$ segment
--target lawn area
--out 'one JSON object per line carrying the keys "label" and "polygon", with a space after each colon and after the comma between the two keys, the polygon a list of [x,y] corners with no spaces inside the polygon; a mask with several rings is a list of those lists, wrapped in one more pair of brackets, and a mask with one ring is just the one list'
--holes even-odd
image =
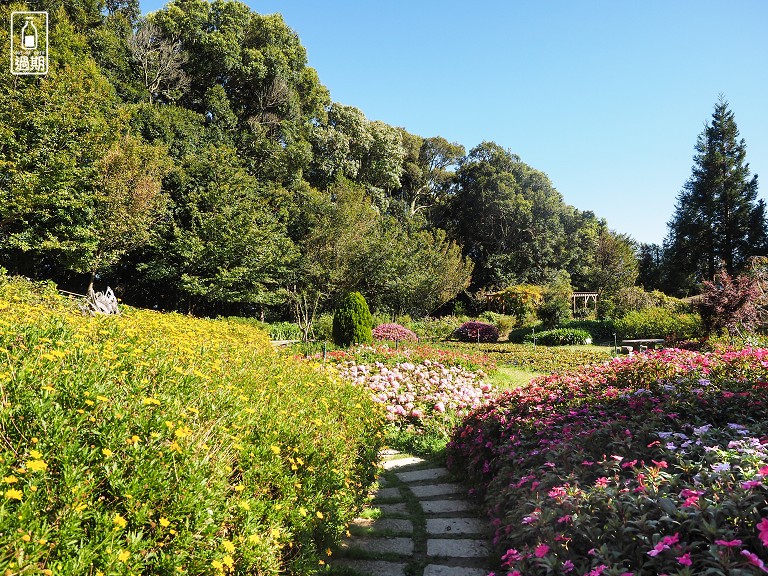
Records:
{"label": "lawn area", "polygon": [[546,373],[518,368],[514,366],[500,365],[488,376],[488,381],[496,388],[500,390],[504,390],[516,388],[527,384],[533,379],[539,376],[545,375]]}

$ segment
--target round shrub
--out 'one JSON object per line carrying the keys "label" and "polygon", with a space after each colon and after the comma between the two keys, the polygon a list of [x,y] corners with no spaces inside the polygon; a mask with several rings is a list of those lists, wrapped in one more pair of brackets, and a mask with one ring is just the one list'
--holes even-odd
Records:
{"label": "round shrub", "polygon": [[455,334],[460,341],[469,342],[496,342],[499,337],[499,331],[497,327],[493,325],[481,322],[474,321],[464,322],[456,331]]}
{"label": "round shrub", "polygon": [[[540,344],[552,346],[567,345],[584,345],[593,343],[590,333],[584,330],[569,328],[559,328],[545,331],[535,334],[535,341]],[[534,339],[534,334],[528,334],[524,340],[532,342]]]}
{"label": "round shrub", "polygon": [[358,292],[352,292],[343,299],[334,314],[332,334],[334,343],[340,346],[347,346],[351,344],[372,342],[372,317],[365,298]]}
{"label": "round shrub", "polygon": [[399,324],[393,323],[387,323],[379,325],[373,329],[372,334],[373,338],[377,340],[408,341],[417,341],[418,339],[415,333],[412,331]]}

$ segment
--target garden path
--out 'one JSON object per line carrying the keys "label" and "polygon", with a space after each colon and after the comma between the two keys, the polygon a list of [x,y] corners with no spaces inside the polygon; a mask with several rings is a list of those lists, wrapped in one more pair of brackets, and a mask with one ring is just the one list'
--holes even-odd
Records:
{"label": "garden path", "polygon": [[349,536],[328,560],[333,574],[361,576],[484,576],[488,574],[490,546],[488,536],[490,528],[487,522],[479,518],[475,507],[465,497],[465,489],[456,483],[445,468],[436,466],[420,458],[388,450],[383,453],[383,472],[379,480],[379,487],[370,506],[351,526]]}

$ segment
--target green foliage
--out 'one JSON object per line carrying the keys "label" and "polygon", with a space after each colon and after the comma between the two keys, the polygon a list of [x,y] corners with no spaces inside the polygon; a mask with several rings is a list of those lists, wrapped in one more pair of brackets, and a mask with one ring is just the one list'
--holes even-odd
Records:
{"label": "green foliage", "polygon": [[413,322],[411,327],[420,338],[431,340],[445,340],[451,338],[460,325],[468,319],[463,316],[445,316],[435,318],[429,317],[425,317]]}
{"label": "green foliage", "polygon": [[592,343],[592,338],[590,333],[584,330],[573,328],[557,328],[559,329],[546,330],[535,334],[531,333],[525,337],[525,341],[530,342],[534,341],[538,344],[550,346],[575,345],[584,345]]}
{"label": "green foliage", "polygon": [[609,320],[571,320],[563,325],[562,327],[583,330],[589,333],[592,337],[593,342],[609,342],[613,343],[613,334],[615,330],[613,321]]}
{"label": "green foliage", "polygon": [[351,292],[340,303],[334,313],[332,334],[334,343],[340,346],[347,346],[351,344],[368,343],[372,342],[372,317],[365,298],[358,292]]}
{"label": "green foliage", "polygon": [[641,311],[631,311],[623,317],[615,321],[615,330],[619,339],[649,338],[672,338],[682,340],[688,340],[697,338],[703,335],[703,329],[701,318],[698,314],[686,313],[677,313],[661,308],[651,308]]}
{"label": "green foliage", "polygon": [[363,390],[325,375],[308,365],[277,357],[263,332],[240,322],[201,320],[123,307],[121,317],[87,317],[49,285],[37,288],[25,281],[0,278],[0,349],[6,360],[0,378],[4,399],[0,412],[0,477],[4,479],[0,508],[0,571],[77,575],[100,572],[111,573],[171,574],[178,571],[213,576],[229,565],[234,573],[305,573],[317,566],[319,555],[339,537],[364,504],[366,491],[375,479],[377,455],[383,440],[384,415]]}
{"label": "green foliage", "polygon": [[495,325],[498,330],[501,337],[506,336],[515,325],[518,320],[513,316],[490,311],[485,311],[478,316],[479,319],[489,322]]}
{"label": "green foliage", "polygon": [[487,295],[488,305],[508,314],[515,316],[519,322],[524,323],[534,316],[537,308],[542,303],[544,290],[542,287],[528,284],[521,284],[519,285],[512,285],[500,291]]}
{"label": "green foliage", "polygon": [[300,340],[303,336],[301,329],[297,324],[290,322],[274,322],[268,325],[268,333],[271,340]]}
{"label": "green foliage", "polygon": [[570,275],[565,271],[559,271],[555,278],[544,288],[543,295],[543,300],[536,311],[538,317],[546,328],[553,328],[558,326],[571,318],[572,302],[572,296],[573,292],[570,280]]}
{"label": "green foliage", "polygon": [[665,244],[665,268],[668,274],[668,288],[688,293],[703,281],[712,279],[722,263],[729,274],[733,275],[744,270],[750,256],[764,254],[768,240],[764,201],[758,199],[757,175],[750,176],[749,165],[746,161],[746,145],[743,139],[739,140],[739,132],[732,112],[728,107],[728,102],[721,97],[716,105],[710,122],[699,136],[695,148],[693,173],[679,194]]}

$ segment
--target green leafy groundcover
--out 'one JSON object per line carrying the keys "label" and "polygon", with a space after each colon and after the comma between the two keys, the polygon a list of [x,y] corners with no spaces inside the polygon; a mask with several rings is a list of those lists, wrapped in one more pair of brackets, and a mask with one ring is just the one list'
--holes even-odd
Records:
{"label": "green leafy groundcover", "polygon": [[85,317],[47,286],[32,288],[27,282],[0,278],[0,573],[73,575],[170,574],[311,574],[321,567],[321,552],[337,538],[362,505],[366,489],[374,480],[384,421],[383,411],[371,401],[366,391],[274,354],[265,334],[241,323],[193,319],[126,308],[121,317]]}
{"label": "green leafy groundcover", "polygon": [[495,528],[494,541],[506,572],[515,576],[557,574],[620,576],[672,574],[687,575],[742,575],[768,572],[768,387],[768,349],[745,349],[706,354],[667,349],[538,379],[528,386],[506,392],[498,401],[475,411],[457,429],[448,448],[448,466],[477,486]]}

